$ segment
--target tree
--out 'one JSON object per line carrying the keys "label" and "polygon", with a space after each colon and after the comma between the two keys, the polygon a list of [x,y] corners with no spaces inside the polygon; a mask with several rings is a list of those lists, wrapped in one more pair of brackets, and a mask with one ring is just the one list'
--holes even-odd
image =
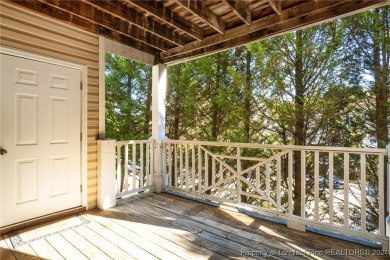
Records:
{"label": "tree", "polygon": [[390,9],[388,5],[387,6],[353,16],[343,21],[346,30],[348,43],[344,46],[349,46],[344,50],[351,55],[355,56],[355,62],[350,64],[351,68],[349,79],[355,80],[355,84],[358,84],[364,88],[369,90],[367,98],[374,102],[374,106],[368,106],[367,109],[368,118],[373,124],[371,135],[374,137],[378,148],[385,148],[388,142],[389,134],[389,119],[390,61]]}
{"label": "tree", "polygon": [[141,139],[146,139],[150,137],[151,131],[150,125],[151,117],[151,91],[152,87],[151,76],[151,68],[150,66],[110,54],[106,54],[106,134],[108,138],[113,138],[118,140]]}
{"label": "tree", "polygon": [[[388,5],[380,8],[356,15],[344,20],[344,24],[348,38],[348,45],[351,49],[346,49],[345,51],[356,57],[351,67],[349,78],[366,89],[366,105],[365,107],[366,117],[370,123],[366,124],[369,130],[369,134],[378,148],[385,148],[389,141],[389,122],[390,70],[390,9]],[[387,169],[385,166],[384,177],[384,182],[386,194],[388,193],[387,180]],[[378,208],[378,200],[367,203],[372,203]],[[385,206],[387,201],[387,196],[385,196]],[[375,181],[376,187],[379,182]]]}
{"label": "tree", "polygon": [[[262,91],[258,98],[259,106],[259,112],[272,122],[269,128],[280,129],[272,132],[281,136],[275,139],[283,140],[284,144],[293,144],[297,145],[318,144],[320,138],[319,133],[324,126],[324,118],[330,115],[323,112],[330,109],[327,102],[322,102],[325,93],[333,86],[338,84],[336,70],[338,63],[336,56],[339,50],[341,35],[336,22],[311,28],[271,39],[266,42],[261,42],[251,48],[254,56],[259,55],[263,58],[258,60],[257,66],[262,72],[263,77],[265,77],[263,86],[266,94]],[[294,214],[301,215],[301,210],[301,162],[300,153],[294,153]],[[266,52],[268,56],[264,60]]]}

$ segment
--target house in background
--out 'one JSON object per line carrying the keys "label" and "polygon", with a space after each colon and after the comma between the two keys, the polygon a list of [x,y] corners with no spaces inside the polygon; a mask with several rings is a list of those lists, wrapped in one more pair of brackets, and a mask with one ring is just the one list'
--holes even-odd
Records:
{"label": "house in background", "polygon": [[[98,168],[103,168],[105,153],[98,154],[98,139],[104,139],[104,52],[110,52],[153,66],[153,112],[152,141],[113,143],[113,148],[125,146],[123,163],[119,159],[117,177],[122,170],[126,176],[133,171],[132,179],[124,178],[126,185],[133,181],[130,192],[152,188],[157,192],[171,189],[202,198],[210,199],[210,191],[225,183],[222,178],[216,181],[207,176],[201,181],[201,174],[207,174],[208,165],[204,165],[197,181],[195,175],[191,178],[192,185],[184,184],[183,175],[189,174],[188,165],[197,162],[202,169],[202,162],[191,158],[209,156],[215,159],[212,164],[230,171],[229,180],[236,179],[237,202],[241,203],[241,183],[238,165],[232,167],[207,150],[203,150],[204,146],[216,144],[191,142],[167,141],[165,135],[165,111],[166,67],[200,57],[295,30],[322,23],[388,4],[388,0],[333,1],[223,0],[193,1],[171,0],[156,1],[62,0],[12,1],[0,0],[1,102],[0,158],[1,180],[1,229],[5,231],[21,227],[27,222],[41,221],[98,207],[98,197],[106,194],[105,181],[99,185]],[[329,153],[338,152],[371,153],[378,156],[381,187],[379,236],[377,242],[386,243],[385,230],[384,160],[386,153],[385,149],[359,150],[330,150]],[[140,160],[149,166],[148,172],[138,173],[143,182],[135,186],[135,166],[127,167],[129,161],[145,151],[149,151]],[[269,190],[262,193],[255,187],[258,193],[247,196],[266,196],[279,212],[291,211],[292,201],[289,209],[283,208],[278,200],[269,198]],[[289,226],[299,229],[305,229],[306,222],[288,214]],[[177,156],[181,161],[179,175],[172,174],[173,162]],[[276,161],[298,147],[285,147],[279,156],[273,157]],[[240,158],[240,145],[230,145],[236,149],[236,158]],[[356,235],[346,227],[345,234]],[[286,191],[292,200],[292,189]],[[361,237],[371,239],[364,231]],[[98,164],[98,157],[102,159],[103,166]],[[242,169],[243,174],[248,173],[249,169]],[[128,155],[129,147],[134,153]],[[109,184],[108,193],[113,191]],[[273,216],[282,214],[269,213]],[[344,212],[348,214],[348,206]]]}

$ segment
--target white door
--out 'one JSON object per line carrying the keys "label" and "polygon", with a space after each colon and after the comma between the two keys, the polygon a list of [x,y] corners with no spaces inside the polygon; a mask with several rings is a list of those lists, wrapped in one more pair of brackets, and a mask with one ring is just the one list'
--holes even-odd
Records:
{"label": "white door", "polygon": [[81,205],[81,198],[80,185],[81,181],[80,166],[80,151],[81,147],[80,136],[80,82],[81,72],[77,69],[14,56],[6,54],[1,54],[1,82],[0,91],[1,107],[0,146],[2,150],[1,161],[1,211],[0,226],[5,226],[67,209]]}

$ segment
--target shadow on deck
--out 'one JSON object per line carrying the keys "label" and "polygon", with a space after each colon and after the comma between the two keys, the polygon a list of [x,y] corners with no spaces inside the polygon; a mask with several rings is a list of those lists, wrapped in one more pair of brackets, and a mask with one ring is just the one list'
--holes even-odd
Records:
{"label": "shadow on deck", "polygon": [[[97,209],[88,211],[81,215],[87,223],[62,230],[58,228],[60,221],[32,228],[26,233],[19,232],[21,238],[30,239],[30,242],[22,243],[15,248],[9,234],[4,235],[0,243],[1,259],[110,259],[224,259],[229,258],[238,259],[253,258],[262,259],[266,258],[287,259],[389,259],[385,256],[374,256],[385,252],[380,250],[309,232],[302,232],[290,229],[282,225],[259,219],[240,213],[216,207],[168,194],[159,194],[149,193],[118,200],[118,205],[108,210],[102,211]],[[34,231],[38,237],[34,240]]]}

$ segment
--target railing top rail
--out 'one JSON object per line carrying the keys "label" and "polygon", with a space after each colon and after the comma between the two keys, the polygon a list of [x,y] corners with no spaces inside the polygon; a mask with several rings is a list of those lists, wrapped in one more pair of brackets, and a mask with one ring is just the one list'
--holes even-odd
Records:
{"label": "railing top rail", "polygon": [[339,147],[317,146],[310,146],[288,145],[275,145],[267,144],[245,143],[221,142],[200,141],[180,140],[165,140],[161,142],[164,144],[191,144],[209,146],[216,146],[220,147],[225,146],[231,147],[250,148],[272,149],[283,150],[303,150],[308,151],[331,152],[343,152],[358,153],[381,154],[387,154],[387,150],[378,148],[365,148],[343,147]]}
{"label": "railing top rail", "polygon": [[154,140],[127,140],[123,141],[116,141],[116,145],[118,146],[119,145],[134,144],[139,144],[150,143],[154,143]]}

